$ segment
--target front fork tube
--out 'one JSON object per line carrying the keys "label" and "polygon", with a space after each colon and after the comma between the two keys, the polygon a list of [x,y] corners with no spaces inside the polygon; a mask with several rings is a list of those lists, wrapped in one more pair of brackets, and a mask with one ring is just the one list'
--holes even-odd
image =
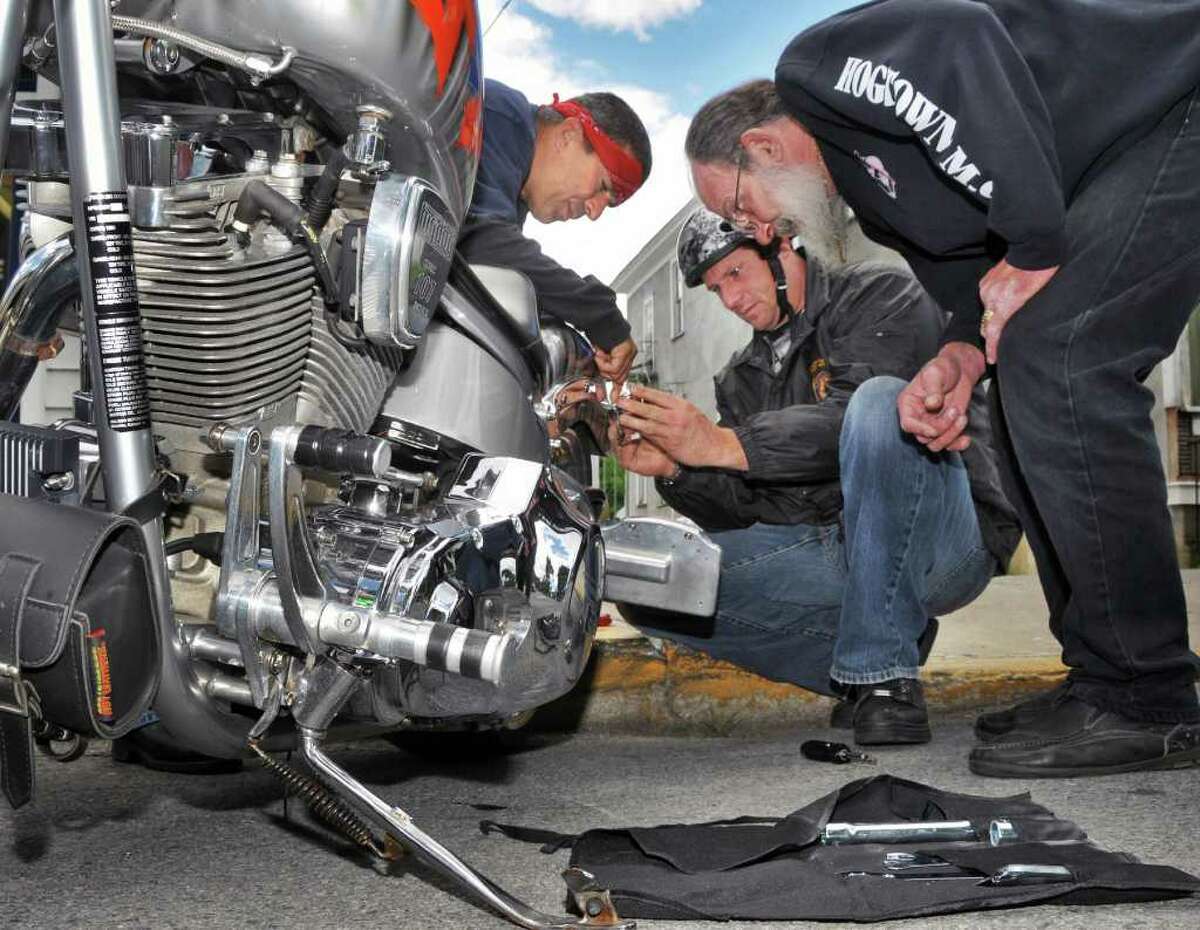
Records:
{"label": "front fork tube", "polygon": [[23,41],[31,0],[6,0],[0,13],[0,171],[5,167],[12,109],[21,60]]}
{"label": "front fork tube", "polygon": [[[120,131],[120,111],[109,0],[54,0],[58,56],[69,159],[76,253],[78,260],[83,327],[87,343],[98,442],[109,510],[122,512],[149,493],[156,484],[156,464],[142,346],[125,170]],[[160,516],[148,516],[142,525],[163,648],[162,680],[154,707],[168,730],[198,751],[217,756],[235,757],[243,752],[247,724],[219,709],[204,693],[191,667],[190,655],[175,622]]]}

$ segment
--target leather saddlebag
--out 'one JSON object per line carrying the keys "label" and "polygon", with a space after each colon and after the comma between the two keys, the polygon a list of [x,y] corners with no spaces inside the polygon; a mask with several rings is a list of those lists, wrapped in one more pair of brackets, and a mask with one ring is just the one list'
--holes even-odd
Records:
{"label": "leather saddlebag", "polygon": [[150,704],[158,686],[160,643],[145,551],[138,525],[127,517],[0,494],[0,784],[12,807],[20,807],[33,796],[33,731],[43,721],[83,735],[111,739],[130,731]]}

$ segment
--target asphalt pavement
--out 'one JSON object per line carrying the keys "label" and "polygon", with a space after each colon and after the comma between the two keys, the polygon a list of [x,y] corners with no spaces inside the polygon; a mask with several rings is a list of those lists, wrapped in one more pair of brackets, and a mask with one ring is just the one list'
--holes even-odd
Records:
{"label": "asphalt pavement", "polygon": [[[24,928],[224,928],[289,927],[500,928],[508,926],[419,864],[404,861],[383,872],[353,846],[318,826],[293,798],[285,815],[281,784],[257,765],[225,776],[174,776],[113,764],[103,743],[74,764],[40,764],[38,801],[16,813],[0,808],[0,925]],[[966,771],[969,720],[935,718],[935,740],[929,746],[875,751],[881,764],[873,768],[805,762],[797,752],[801,739],[833,732],[804,730],[757,739],[532,734],[521,751],[458,762],[416,757],[379,740],[334,750],[334,758],[390,802],[401,806],[425,829],[517,896],[542,910],[560,914],[565,895],[559,875],[569,854],[544,855],[534,846],[478,831],[483,818],[569,832],[595,827],[700,821],[745,814],[782,815],[862,774],[884,771],[952,790],[999,796],[1026,790],[1060,816],[1076,821],[1102,846],[1200,874],[1200,769],[1080,780],[1006,781],[979,778]],[[912,928],[1083,928],[1101,930],[1199,927],[1200,897],[1171,902],[1097,907],[1041,907],[876,925]],[[840,925],[758,922],[722,926],[758,930]],[[641,921],[647,930],[674,930],[703,924]]]}

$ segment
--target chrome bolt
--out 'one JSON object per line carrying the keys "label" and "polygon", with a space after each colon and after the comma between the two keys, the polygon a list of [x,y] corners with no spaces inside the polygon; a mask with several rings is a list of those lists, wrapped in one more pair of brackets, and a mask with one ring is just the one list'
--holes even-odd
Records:
{"label": "chrome bolt", "polygon": [[45,478],[42,483],[42,486],[45,491],[53,493],[58,493],[72,490],[75,486],[75,477],[73,472],[64,472],[63,473],[53,474]]}

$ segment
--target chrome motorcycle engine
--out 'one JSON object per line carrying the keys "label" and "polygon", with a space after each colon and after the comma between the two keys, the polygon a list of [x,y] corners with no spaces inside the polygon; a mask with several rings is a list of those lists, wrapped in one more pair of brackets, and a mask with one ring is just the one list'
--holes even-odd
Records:
{"label": "chrome motorcycle engine", "polygon": [[[281,129],[274,115],[159,103],[122,123],[150,412],[163,469],[176,477],[177,498],[166,517],[168,543],[222,531],[225,541],[221,568],[187,548],[170,556],[172,602],[207,692],[236,706],[281,709],[304,655],[338,650],[368,678],[340,716],[387,726],[451,718],[488,724],[501,723],[569,691],[590,654],[603,584],[603,545],[582,489],[547,462],[544,427],[529,427],[518,457],[485,457],[487,443],[422,425],[431,377],[448,363],[428,350],[409,375],[425,406],[408,404],[403,418],[379,414],[406,361],[404,349],[374,340],[349,345],[332,334],[311,255],[264,218],[239,239],[230,221],[245,186],[258,179],[298,204],[307,179],[323,170],[288,151],[306,138],[303,124]],[[62,119],[51,103],[17,108],[16,161],[24,161],[25,236],[34,266],[44,250],[58,261],[74,261],[66,240],[72,216]],[[338,208],[323,237],[327,248],[345,224],[370,218],[377,177],[342,177]],[[297,458],[294,443],[300,434],[336,445],[349,435],[373,449],[372,463]],[[546,386],[536,378],[527,386],[480,382],[476,389],[536,423],[526,391]],[[548,332],[546,380],[577,365],[568,332]],[[270,544],[259,540],[260,484],[264,476],[272,496]],[[95,458],[83,462],[73,486],[85,486]],[[88,441],[86,423],[64,425]],[[268,476],[259,460],[271,448]],[[364,436],[373,427],[387,438]]]}
{"label": "chrome motorcycle engine", "polygon": [[[298,203],[305,179],[321,170],[282,148],[281,139],[303,138],[303,131],[278,127],[275,115],[156,103],[152,111],[124,121],[121,128],[130,188],[138,294],[152,418],[157,432],[179,450],[207,452],[201,441],[203,430],[218,423],[271,425],[300,422],[367,430],[402,361],[400,350],[368,343],[350,350],[332,338],[314,290],[317,274],[304,250],[262,222],[244,248],[228,230],[229,217],[246,183],[258,178]],[[71,216],[62,116],[49,104],[16,107],[14,140],[31,173],[25,188],[29,248],[37,248],[63,232]],[[240,163],[229,153],[241,151],[246,157]]]}
{"label": "chrome motorcycle engine", "polygon": [[[554,467],[527,460],[469,454],[442,483],[431,474],[407,473],[385,464],[392,459],[385,440],[311,427],[278,428],[271,434],[266,478],[271,545],[268,555],[258,540],[261,435],[254,427],[223,435],[222,442],[236,454],[216,616],[219,634],[240,644],[246,683],[256,707],[267,707],[286,687],[287,675],[269,643],[312,652],[336,651],[369,674],[369,686],[360,689],[349,705],[349,716],[391,725],[452,717],[496,724],[566,693],[582,673],[594,638],[603,589],[604,547],[584,490]],[[304,476],[315,468],[342,473],[339,502],[313,505],[304,489]]]}

